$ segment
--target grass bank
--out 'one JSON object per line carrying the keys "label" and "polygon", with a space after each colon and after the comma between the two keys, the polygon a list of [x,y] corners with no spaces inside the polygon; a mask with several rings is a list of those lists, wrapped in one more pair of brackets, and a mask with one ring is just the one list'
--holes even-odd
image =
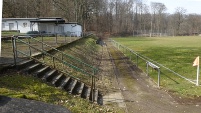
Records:
{"label": "grass bank", "polygon": [[[17,72],[11,72],[14,70],[10,70],[11,71],[5,72],[4,72],[3,76],[1,73],[0,80],[0,94],[6,96],[18,98],[22,98],[36,100],[48,103],[51,103],[64,106],[70,110],[74,113],[99,113],[114,112],[118,112],[119,108],[114,108],[111,104],[110,108],[109,106],[100,106],[96,104],[92,104],[90,101],[83,99],[78,96],[70,95],[63,90],[54,87],[45,83],[41,80],[32,76],[26,75]],[[80,41],[65,47],[64,47],[60,49],[67,53],[77,57],[82,60],[87,62],[88,63],[93,64],[93,60],[96,58],[92,59],[94,53],[98,52],[100,48],[95,44],[95,40],[92,38],[87,38]],[[52,54],[57,55],[59,54],[53,52]],[[9,42],[7,43],[9,47]],[[65,59],[68,60],[70,59]]]}
{"label": "grass bank", "polygon": [[[114,105],[104,106],[99,106],[95,104],[91,104],[91,102],[87,100],[83,99],[78,96],[69,95],[69,94],[64,91],[60,89],[58,89],[50,85],[48,85],[39,79],[26,75],[16,72],[11,73],[9,72],[3,72],[6,74],[1,75],[0,78],[0,94],[6,96],[12,97],[19,98],[31,99],[41,101],[48,103],[51,103],[64,106],[66,107],[74,113],[81,113],[79,112],[86,113],[91,113],[118,112],[119,108],[112,106]],[[74,43],[69,46],[64,46],[60,49],[63,51],[74,56],[78,57],[79,59],[92,65],[97,62],[94,62],[96,58],[95,58],[97,54],[95,55],[91,53],[99,53],[97,52],[101,49],[95,44],[95,39],[93,38],[87,38],[80,41]],[[6,44],[4,41],[4,44],[10,45],[9,40]],[[54,55],[58,55],[58,54],[53,51]],[[24,49],[24,46],[19,46],[23,48],[20,49]],[[70,59],[65,59],[68,60]]]}
{"label": "grass bank", "polygon": [[[139,53],[144,56],[148,57],[153,60],[165,66],[179,74],[192,80],[196,80],[196,67],[192,66],[194,60],[197,56],[201,55],[201,45],[198,43],[201,42],[201,37],[196,37],[198,36],[192,37],[194,36],[190,37],[137,37],[117,38],[113,38],[114,40],[131,49]],[[170,91],[182,96],[192,98],[201,96],[201,86],[197,87],[194,85],[163,68],[161,68],[161,87],[165,88]],[[139,58],[138,64],[143,71],[146,72],[146,62],[140,59]],[[157,80],[157,71],[151,70],[150,69],[149,74],[156,82]],[[136,63],[136,59],[135,56],[132,56],[132,60]],[[128,56],[131,53],[127,53]]]}
{"label": "grass bank", "polygon": [[81,113],[79,112],[86,113],[95,113],[111,111],[116,111],[112,108],[110,108],[105,106],[101,106],[94,104],[90,104],[92,103],[87,100],[83,99],[78,96],[69,95],[68,93],[63,90],[50,86],[46,84],[42,81],[38,79],[31,76],[25,75],[16,72],[12,73],[8,73],[0,76],[0,94],[6,96],[18,98],[23,98],[27,99],[36,100],[48,103],[50,103],[63,106],[69,109],[71,112],[76,113]]}

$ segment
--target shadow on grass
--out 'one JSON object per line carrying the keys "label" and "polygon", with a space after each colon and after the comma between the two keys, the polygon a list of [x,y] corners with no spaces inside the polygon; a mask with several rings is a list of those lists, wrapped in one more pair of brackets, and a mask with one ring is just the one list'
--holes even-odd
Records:
{"label": "shadow on grass", "polygon": [[177,84],[181,84],[180,83],[166,74],[162,72],[160,73],[162,74],[166,77],[173,81]]}

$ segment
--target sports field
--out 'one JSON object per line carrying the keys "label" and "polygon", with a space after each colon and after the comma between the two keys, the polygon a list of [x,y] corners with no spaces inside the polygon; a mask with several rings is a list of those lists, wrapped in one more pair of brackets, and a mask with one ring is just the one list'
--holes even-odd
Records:
{"label": "sports field", "polygon": [[[195,82],[196,79],[197,67],[193,67],[193,62],[197,56],[201,56],[201,37],[197,36],[186,36],[182,37],[134,37],[114,38],[112,39],[127,47],[144,56],[149,58],[158,63],[166,67],[182,76],[187,78]],[[162,67],[160,67],[161,73],[161,87],[167,89],[167,90],[183,96],[194,97],[201,96],[201,86],[197,86],[180,77],[176,74],[173,73]],[[139,59],[138,62],[139,67],[145,72],[146,72],[146,61]],[[151,76],[157,83],[157,71],[153,70],[154,69],[149,69],[149,76]],[[133,54],[131,57],[134,63],[135,61],[136,63],[136,59],[134,55]],[[131,55],[129,52],[125,53],[129,56]],[[201,84],[201,76],[199,80],[199,84]]]}

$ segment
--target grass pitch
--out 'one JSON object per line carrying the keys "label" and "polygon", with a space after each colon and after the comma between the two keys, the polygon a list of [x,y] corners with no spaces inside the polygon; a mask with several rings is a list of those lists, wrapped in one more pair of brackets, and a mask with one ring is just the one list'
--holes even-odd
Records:
{"label": "grass pitch", "polygon": [[[201,56],[201,37],[196,36],[186,37],[188,36],[184,37],[135,37],[117,38],[113,38],[114,40],[127,47],[135,51],[140,54],[149,58],[181,75],[195,82],[196,78],[196,74],[197,68],[192,66],[193,62],[197,56]],[[175,93],[183,96],[192,98],[201,96],[201,86],[198,86],[198,87],[182,78],[163,68],[161,68],[161,87],[166,88],[166,89]],[[146,72],[146,62],[140,59],[139,58],[138,64],[143,71]],[[156,82],[157,80],[157,71],[151,70],[150,68],[149,73],[150,71],[149,76],[151,76]],[[131,56],[133,61],[136,62],[135,57],[136,56]],[[199,79],[199,84],[201,84],[201,79]],[[130,55],[128,52],[125,54]]]}

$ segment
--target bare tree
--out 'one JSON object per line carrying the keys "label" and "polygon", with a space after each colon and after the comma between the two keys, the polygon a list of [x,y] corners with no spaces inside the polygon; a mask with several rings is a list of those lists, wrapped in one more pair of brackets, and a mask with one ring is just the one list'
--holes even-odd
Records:
{"label": "bare tree", "polygon": [[163,25],[163,21],[164,21],[162,17],[163,16],[165,11],[166,11],[167,8],[166,7],[163,3],[153,2],[151,4],[152,13],[151,20],[151,31],[150,36],[152,36],[152,32],[154,31],[155,32],[160,33],[160,31]]}
{"label": "bare tree", "polygon": [[181,25],[184,21],[186,11],[187,10],[181,7],[177,7],[175,12],[174,15],[175,27],[176,27],[175,31],[176,29],[176,35],[180,35],[180,34],[181,30],[180,32],[181,26]]}
{"label": "bare tree", "polygon": [[157,2],[152,2],[149,7],[143,0],[3,0],[3,18],[29,18],[34,17],[32,18],[41,17],[63,17],[66,21],[71,22],[76,22],[80,23],[83,27],[83,31],[108,32],[108,34],[121,34],[128,35],[139,33],[144,34],[148,34],[147,30],[150,30],[150,36],[152,36],[154,32],[157,33],[168,32],[166,33],[172,35],[191,34],[189,35],[197,34],[201,32],[201,15],[195,14],[186,14],[186,9],[180,7],[176,8],[175,13],[173,14],[166,14],[166,8],[165,4]]}

